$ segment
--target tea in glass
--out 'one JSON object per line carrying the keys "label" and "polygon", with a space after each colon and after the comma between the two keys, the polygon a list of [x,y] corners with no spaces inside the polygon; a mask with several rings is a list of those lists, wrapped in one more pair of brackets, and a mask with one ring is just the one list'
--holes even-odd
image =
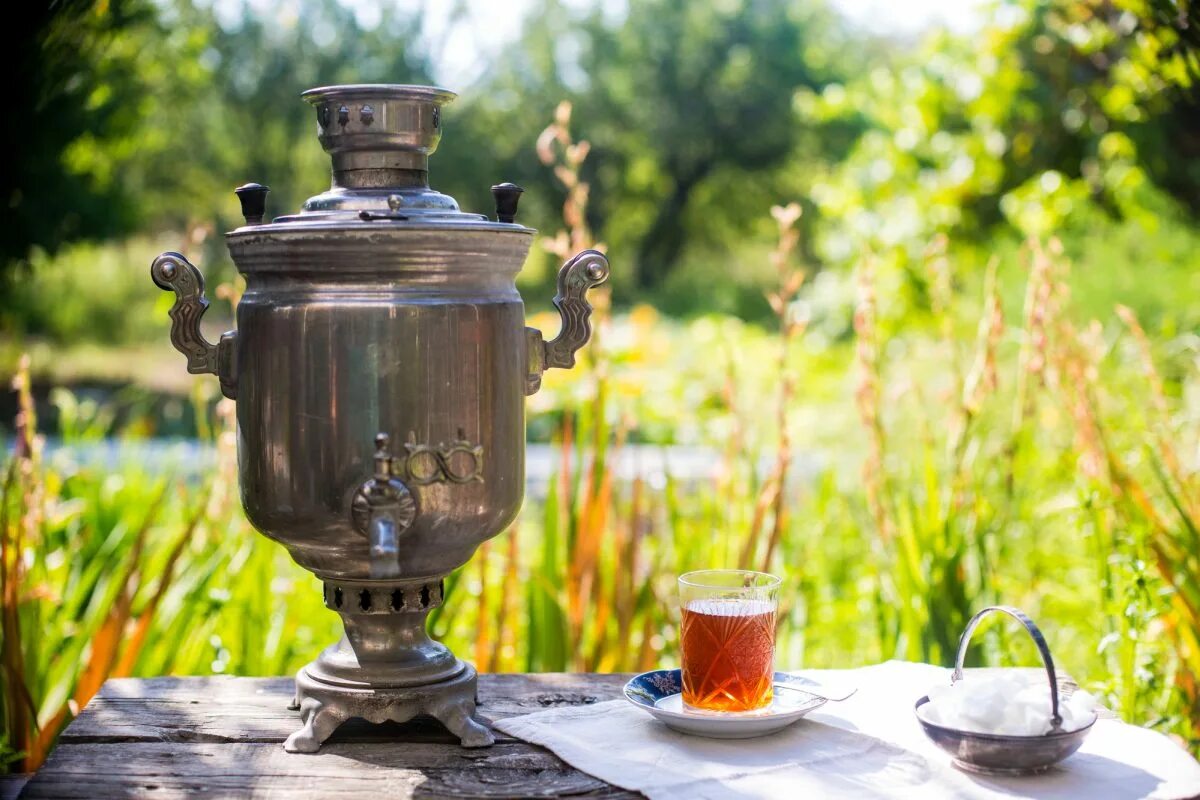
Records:
{"label": "tea in glass", "polygon": [[681,632],[683,703],[690,708],[718,711],[748,711],[768,706],[773,698],[774,653],[779,578],[765,573],[737,570],[709,570],[687,573],[679,578],[682,611]]}

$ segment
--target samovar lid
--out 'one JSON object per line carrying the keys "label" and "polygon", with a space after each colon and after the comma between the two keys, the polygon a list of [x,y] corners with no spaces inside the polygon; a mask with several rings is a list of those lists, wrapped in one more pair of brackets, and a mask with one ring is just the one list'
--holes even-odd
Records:
{"label": "samovar lid", "polygon": [[[352,84],[312,88],[300,96],[315,108],[319,141],[332,160],[332,188],[306,200],[302,212],[278,217],[269,225],[253,224],[251,215],[247,215],[248,225],[233,232],[234,236],[253,228],[257,233],[313,226],[324,228],[367,225],[437,227],[501,227],[507,230],[530,230],[509,222],[493,222],[483,215],[463,213],[454,199],[429,187],[428,160],[437,147],[443,131],[442,108],[457,97],[452,91],[432,86],[389,84]],[[262,194],[257,200],[261,214]]]}

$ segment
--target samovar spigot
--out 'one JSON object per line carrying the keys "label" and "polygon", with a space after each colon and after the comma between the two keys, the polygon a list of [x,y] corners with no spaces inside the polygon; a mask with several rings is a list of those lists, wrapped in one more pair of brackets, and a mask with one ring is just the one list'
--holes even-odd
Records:
{"label": "samovar spigot", "polygon": [[370,572],[371,579],[392,579],[400,577],[399,542],[402,535],[411,527],[416,515],[416,504],[407,486],[393,476],[393,458],[389,450],[390,437],[381,431],[375,436],[374,476],[360,487],[355,498],[354,508],[356,520],[368,537]]}

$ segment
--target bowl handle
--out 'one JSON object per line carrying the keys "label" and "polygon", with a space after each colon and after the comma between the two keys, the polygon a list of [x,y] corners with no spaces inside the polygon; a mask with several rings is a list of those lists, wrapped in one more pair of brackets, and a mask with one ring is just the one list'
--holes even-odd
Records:
{"label": "bowl handle", "polygon": [[992,612],[1002,612],[1020,621],[1035,643],[1040,655],[1049,680],[1051,703],[1051,723],[1053,731],[1061,728],[1062,722],[1059,706],[1058,684],[1055,666],[1046,640],[1038,627],[1029,616],[1019,609],[1009,606],[991,606],[978,611],[968,623],[960,639],[952,679],[952,683],[963,679],[963,663],[972,634],[982,619]]}

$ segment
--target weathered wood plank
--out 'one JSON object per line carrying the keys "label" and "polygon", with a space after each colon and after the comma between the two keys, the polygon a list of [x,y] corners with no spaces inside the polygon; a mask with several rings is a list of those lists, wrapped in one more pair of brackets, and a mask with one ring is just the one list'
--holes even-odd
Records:
{"label": "weathered wood plank", "polygon": [[[353,720],[342,727],[316,756],[286,754],[279,743],[299,725],[296,713],[286,708],[292,692],[291,679],[211,678],[112,679],[66,731],[44,767],[27,785],[20,798],[75,798],[278,797],[297,798],[378,796],[408,798],[454,797],[471,798],[562,797],[617,799],[638,797],[574,770],[547,750],[503,736],[492,749],[461,749],[435,722],[418,720],[399,726],[375,726]],[[627,676],[574,674],[480,675],[480,714],[491,720],[558,706],[586,704],[616,698]]]}
{"label": "weathered wood plank", "polygon": [[[184,742],[281,742],[299,726],[297,713],[286,708],[293,692],[291,679],[210,677],[196,678],[117,679],[108,681],[80,716],[64,731],[59,744],[141,741]],[[480,675],[480,716],[489,721],[563,705],[580,705],[616,698],[629,676],[613,675],[546,673]],[[404,740],[442,742],[453,741],[438,724],[420,720],[404,725],[375,726],[353,720],[341,726],[332,741],[359,741]],[[500,741],[513,741],[501,734]]]}
{"label": "weathered wood plank", "polygon": [[0,775],[0,800],[14,800],[19,794],[21,790],[29,779],[30,775],[22,773],[17,774]]}
{"label": "weathered wood plank", "polygon": [[76,744],[57,749],[20,796],[29,800],[46,798],[225,797],[350,798],[372,796],[405,798],[446,797],[535,797],[628,798],[637,796],[609,788],[606,784],[570,768],[548,752],[527,744],[498,745],[485,750],[469,750],[447,745],[398,743],[347,743],[327,745],[318,756],[286,754],[278,744],[151,743],[139,742],[120,744]]}

